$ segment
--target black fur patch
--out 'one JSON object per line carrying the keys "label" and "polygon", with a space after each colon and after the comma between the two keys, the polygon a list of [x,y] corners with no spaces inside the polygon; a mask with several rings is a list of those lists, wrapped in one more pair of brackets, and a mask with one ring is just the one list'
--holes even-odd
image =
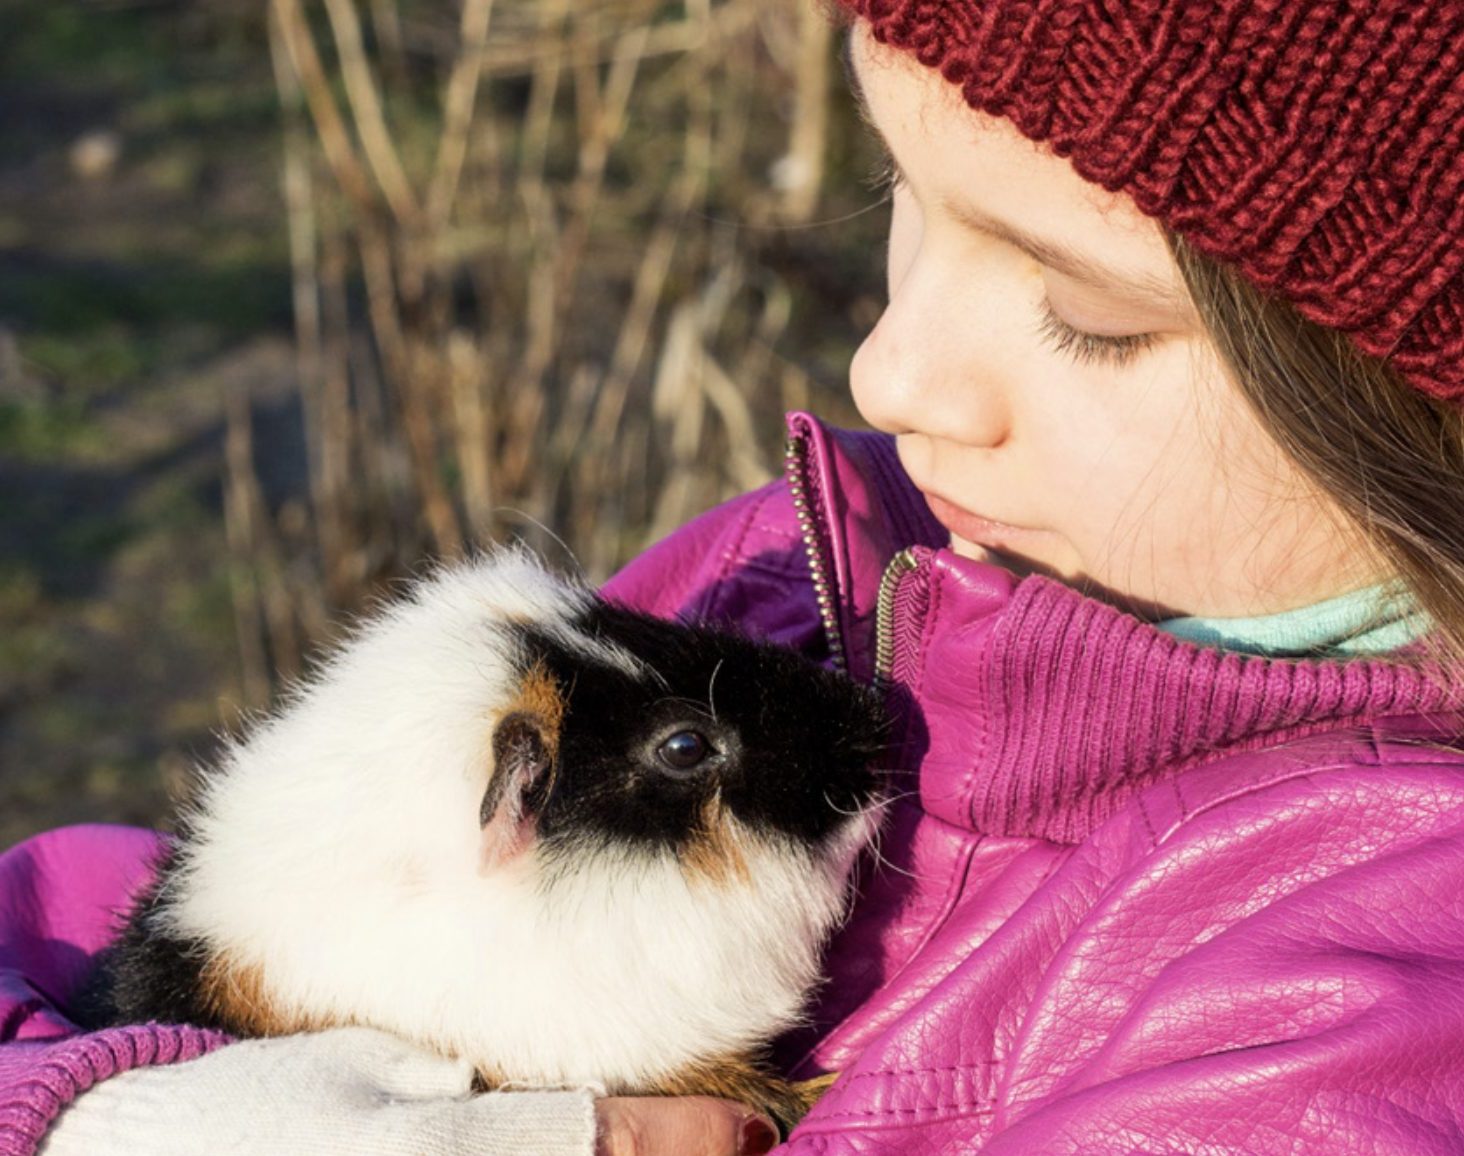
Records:
{"label": "black fur patch", "polygon": [[91,1028],[151,1021],[191,1024],[202,1027],[223,1027],[203,1000],[203,970],[209,959],[203,942],[181,938],[157,929],[157,916],[162,903],[159,897],[175,868],[172,855],[162,860],[154,886],[143,896],[118,940],[99,955],[97,964],[78,1000],[74,1015],[80,1026]]}
{"label": "black fur patch", "polygon": [[[721,804],[750,829],[780,833],[801,844],[815,847],[875,796],[880,786],[872,762],[883,748],[887,726],[872,693],[844,677],[814,666],[790,651],[724,631],[674,624],[600,602],[575,624],[584,633],[624,649],[642,663],[646,672],[635,676],[563,636],[530,626],[523,637],[524,664],[542,663],[557,681],[567,702],[558,749],[558,763],[549,797],[531,792],[526,801],[538,818],[539,836],[551,850],[557,841],[678,849],[698,831],[706,803],[719,792]],[[706,739],[709,756],[691,770],[677,766],[696,745],[682,737],[671,742],[668,759],[657,755],[667,740],[688,731]]]}
{"label": "black fur patch", "polygon": [[[552,753],[546,741],[511,727],[503,732],[498,760],[553,758],[547,772],[523,776],[529,783],[524,801],[544,848],[570,865],[585,844],[626,850],[682,850],[699,835],[713,797],[745,826],[815,848],[879,793],[881,783],[873,765],[886,740],[886,722],[873,694],[845,677],[820,669],[785,649],[724,632],[670,623],[598,602],[574,624],[579,631],[633,654],[644,670],[631,675],[570,635],[529,624],[506,627],[518,638],[523,673],[540,664],[564,699],[564,714]],[[170,855],[115,946],[104,954],[83,998],[83,1027],[154,1020],[230,1029],[206,995],[210,952],[203,942],[169,934],[159,917],[178,868]],[[481,804],[486,820],[501,801],[491,785]],[[179,841],[191,838],[185,821]]]}

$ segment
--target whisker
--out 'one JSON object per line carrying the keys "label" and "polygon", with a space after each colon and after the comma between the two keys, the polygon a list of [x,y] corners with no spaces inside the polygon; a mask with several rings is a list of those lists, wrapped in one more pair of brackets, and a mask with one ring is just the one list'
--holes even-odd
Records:
{"label": "whisker", "polygon": [[[636,655],[636,659],[641,668],[658,684],[663,691],[670,692],[672,688],[669,680],[652,664],[642,656]],[[670,696],[665,701],[674,701],[676,696]]]}
{"label": "whisker", "polygon": [[[496,516],[511,515],[533,526],[560,546],[568,560],[572,571],[582,580],[586,579],[583,566],[574,551],[563,538],[542,521],[527,511],[513,506],[501,505],[493,508],[490,512]],[[513,539],[527,548],[529,544],[516,534]]]}
{"label": "whisker", "polygon": [[698,700],[683,696],[668,695],[657,699],[650,705],[657,706],[668,703],[679,704],[688,708],[700,717],[707,718],[713,722],[717,721],[714,713],[708,714],[707,705]]}
{"label": "whisker", "polygon": [[847,818],[853,818],[857,817],[863,813],[862,809],[846,810],[838,806],[829,795],[827,789],[822,792],[824,801],[828,807],[836,813]]}
{"label": "whisker", "polygon": [[[877,870],[893,872],[913,880],[919,880],[922,876],[907,869],[899,867],[884,855],[881,845],[884,837],[883,825],[877,827],[865,851],[871,856]],[[895,803],[905,799],[917,797],[918,791],[906,791],[892,794],[881,798],[880,807],[886,810]],[[824,799],[828,806],[838,814],[848,817],[857,817],[862,811],[847,811],[837,806],[825,790]]]}
{"label": "whisker", "polygon": [[722,667],[725,660],[719,659],[715,666],[709,679],[708,694],[708,704],[711,714],[711,720],[714,724],[718,722],[717,714],[714,701],[714,689],[716,678]]}
{"label": "whisker", "polygon": [[881,845],[883,837],[883,830],[877,830],[867,849],[873,860],[876,871],[881,872],[887,871],[917,881],[924,877],[920,874],[894,864],[883,852]]}

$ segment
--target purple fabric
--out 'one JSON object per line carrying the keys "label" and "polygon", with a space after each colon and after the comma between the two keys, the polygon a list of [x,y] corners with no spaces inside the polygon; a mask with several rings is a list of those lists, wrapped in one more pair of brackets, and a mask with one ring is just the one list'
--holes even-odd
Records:
{"label": "purple fabric", "polygon": [[[1063,586],[953,557],[882,437],[830,433],[802,414],[789,419],[800,511],[785,484],[774,484],[707,514],[645,554],[606,587],[610,596],[664,615],[728,620],[871,677],[880,574],[895,551],[914,545],[914,567],[894,589],[895,803],[877,862],[867,866],[854,916],[830,948],[829,981],[802,1032],[781,1042],[782,1057],[805,1074],[838,1069],[842,1076],[790,1139],[790,1153],[1423,1153],[1464,1152],[1464,773],[1457,683],[1374,660],[1295,662],[1227,655],[1181,642]],[[141,833],[95,828],[46,835],[0,860],[0,1041],[0,1063],[0,1151],[29,1152],[59,1104],[113,1070],[197,1054],[221,1041],[185,1028],[75,1035],[65,1019],[67,993],[156,846]],[[833,586],[829,615],[842,645],[831,646],[810,579],[809,550]]]}
{"label": "purple fabric", "polygon": [[[896,787],[904,788],[851,921],[834,943],[810,1030],[784,1044],[804,1074],[839,1069],[841,1077],[791,1138],[792,1153],[1343,1153],[1464,1152],[1464,755],[1458,750],[1460,682],[1375,660],[1280,662],[1191,646],[1051,580],[1012,574],[951,555],[897,465],[888,439],[831,433],[797,414],[789,423],[814,552],[830,578],[851,673],[872,676],[875,599],[885,561],[913,544],[916,567],[894,588],[892,704],[898,709]],[[704,612],[795,643],[821,632],[794,505],[776,486],[712,514],[631,566],[608,591],[665,613]]]}
{"label": "purple fabric", "polygon": [[147,1025],[82,1034],[64,1014],[96,954],[112,937],[130,896],[151,877],[151,866],[163,843],[155,833],[114,826],[81,826],[47,832],[0,854],[0,1156],[29,1156],[60,1109],[96,1081],[137,1065],[168,1063],[199,1056],[227,1041],[220,1033],[184,1026]]}

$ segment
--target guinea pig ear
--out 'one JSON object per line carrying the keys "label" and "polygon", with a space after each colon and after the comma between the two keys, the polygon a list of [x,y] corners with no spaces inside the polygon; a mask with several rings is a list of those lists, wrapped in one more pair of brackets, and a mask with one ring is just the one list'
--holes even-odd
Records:
{"label": "guinea pig ear", "polygon": [[486,872],[515,858],[528,849],[536,833],[536,816],[529,805],[529,798],[547,774],[552,774],[554,755],[553,738],[546,721],[539,714],[523,711],[513,711],[503,717],[495,727],[492,738],[493,770],[480,806],[480,824],[482,831],[480,867]]}

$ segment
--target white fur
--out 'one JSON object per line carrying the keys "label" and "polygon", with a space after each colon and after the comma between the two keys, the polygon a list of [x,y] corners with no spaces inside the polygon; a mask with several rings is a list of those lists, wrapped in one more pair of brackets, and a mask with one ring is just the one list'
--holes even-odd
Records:
{"label": "white fur", "polygon": [[[819,948],[842,911],[852,859],[874,834],[874,814],[853,816],[817,863],[804,848],[738,829],[748,882],[688,879],[674,859],[611,854],[567,865],[529,854],[485,875],[480,870],[479,805],[491,770],[490,729],[515,687],[498,621],[528,618],[565,629],[590,595],[548,574],[524,553],[505,551],[435,576],[363,629],[283,714],[231,751],[192,819],[196,832],[168,909],[172,930],[203,939],[241,966],[260,965],[275,1000],[392,1030],[521,1081],[555,1084],[599,1081],[612,1090],[646,1084],[696,1059],[743,1050],[791,1023],[817,975]],[[623,664],[635,659],[599,644],[597,660]]]}

